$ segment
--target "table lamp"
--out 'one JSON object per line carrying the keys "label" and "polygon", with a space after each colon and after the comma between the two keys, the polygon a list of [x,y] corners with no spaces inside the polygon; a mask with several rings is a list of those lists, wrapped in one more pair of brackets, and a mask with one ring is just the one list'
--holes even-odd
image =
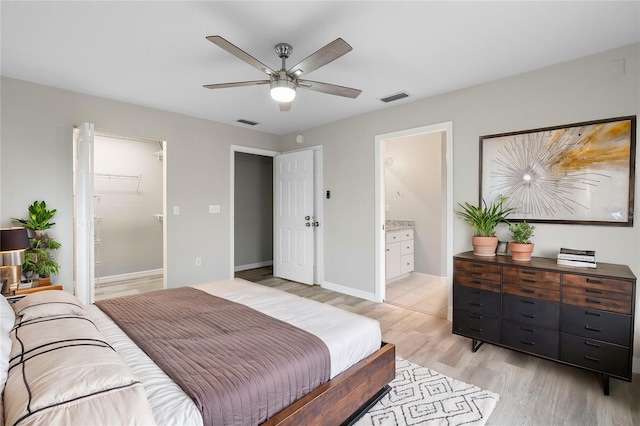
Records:
{"label": "table lamp", "polygon": [[0,229],[0,282],[2,282],[2,293],[8,293],[17,289],[21,279],[21,267],[25,259],[25,249],[29,248],[30,244],[26,228],[20,227],[14,227],[10,228],[4,228]]}

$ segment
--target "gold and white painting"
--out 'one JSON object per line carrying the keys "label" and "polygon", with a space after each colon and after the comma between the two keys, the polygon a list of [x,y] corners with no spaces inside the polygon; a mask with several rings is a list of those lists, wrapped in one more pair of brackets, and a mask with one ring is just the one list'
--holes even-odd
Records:
{"label": "gold and white painting", "polygon": [[633,195],[635,160],[636,116],[629,116],[526,131],[480,136],[481,198],[489,202],[503,196],[507,197],[506,205],[514,209],[508,220],[525,220],[531,222],[570,223],[622,226],[633,226]]}

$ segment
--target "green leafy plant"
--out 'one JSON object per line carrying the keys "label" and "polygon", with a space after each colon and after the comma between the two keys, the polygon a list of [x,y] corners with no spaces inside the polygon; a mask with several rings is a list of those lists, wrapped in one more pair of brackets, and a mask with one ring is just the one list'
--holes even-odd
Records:
{"label": "green leafy plant", "polygon": [[518,244],[531,244],[530,238],[533,236],[533,232],[536,228],[525,221],[508,226],[511,233],[514,242]]}
{"label": "green leafy plant", "polygon": [[57,211],[56,209],[48,210],[45,201],[38,202],[37,200],[28,207],[29,215],[29,219],[12,218],[12,220],[21,224],[27,229],[36,230],[46,230],[52,227],[55,223],[51,222],[51,220]]}
{"label": "green leafy plant", "polygon": [[25,260],[22,266],[23,271],[27,277],[34,273],[41,277],[48,277],[59,272],[60,266],[53,257],[51,252],[60,248],[62,245],[50,237],[45,231],[55,225],[51,220],[58,210],[54,209],[48,209],[45,202],[34,201],[28,208],[29,214],[29,219],[12,218],[13,221],[21,224],[26,228],[34,232],[30,240],[31,247],[25,251]]}
{"label": "green leafy plant", "polygon": [[463,209],[454,212],[471,226],[475,231],[475,236],[482,237],[494,237],[496,228],[499,223],[509,223],[506,218],[514,209],[508,208],[504,205],[508,197],[502,197],[488,205],[484,199],[481,206],[475,206],[467,202],[458,204]]}

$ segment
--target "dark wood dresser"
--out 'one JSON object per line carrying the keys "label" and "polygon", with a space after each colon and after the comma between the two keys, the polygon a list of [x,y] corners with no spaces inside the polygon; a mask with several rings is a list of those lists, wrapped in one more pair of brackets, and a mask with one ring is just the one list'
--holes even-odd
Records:
{"label": "dark wood dresser", "polygon": [[609,395],[609,377],[631,381],[632,373],[636,277],[626,265],[599,263],[597,268],[580,268],[557,265],[556,259],[534,257],[528,262],[513,261],[510,256],[480,257],[468,252],[454,256],[453,307],[453,333],[471,338],[474,353],[485,342],[494,344],[603,374],[604,393]]}

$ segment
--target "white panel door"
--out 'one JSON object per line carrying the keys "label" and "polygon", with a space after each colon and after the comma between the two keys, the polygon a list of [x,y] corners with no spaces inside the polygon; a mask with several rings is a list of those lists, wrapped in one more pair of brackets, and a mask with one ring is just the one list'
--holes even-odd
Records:
{"label": "white panel door", "polygon": [[312,285],[314,280],[314,228],[314,166],[312,149],[290,153],[286,153],[275,157],[274,185],[275,223],[274,238],[275,242],[274,265],[274,276],[294,281]]}
{"label": "white panel door", "polygon": [[93,167],[94,123],[84,123],[73,131],[74,153],[74,264],[74,291],[80,301],[86,304],[91,304],[94,300],[94,283],[95,277],[94,272],[93,195]]}

